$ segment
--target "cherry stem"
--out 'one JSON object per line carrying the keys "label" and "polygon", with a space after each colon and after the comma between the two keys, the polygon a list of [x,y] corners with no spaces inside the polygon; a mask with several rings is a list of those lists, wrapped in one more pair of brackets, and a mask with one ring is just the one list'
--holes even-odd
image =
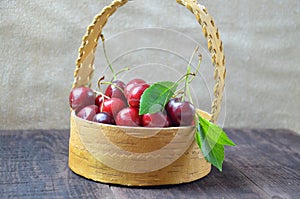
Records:
{"label": "cherry stem", "polygon": [[[189,72],[190,73],[187,73],[178,79],[174,84],[174,86],[177,84],[179,84],[184,81],[185,81],[186,77],[190,76],[194,76],[197,74],[193,73]],[[176,96],[180,94],[184,94],[184,92],[182,90],[185,88],[183,87],[179,89],[178,88],[176,93],[175,96]],[[181,100],[184,100],[184,95],[183,95]]]}
{"label": "cherry stem", "polygon": [[122,73],[130,70],[130,68],[128,67],[124,68],[123,69],[119,71],[115,74],[116,76]]}
{"label": "cherry stem", "polygon": [[176,98],[178,95],[183,94],[184,94],[182,90],[183,90],[183,88],[182,86],[179,90],[178,88],[178,91],[176,91],[173,97]]}
{"label": "cherry stem", "polygon": [[[185,97],[187,93],[189,97],[192,104],[192,99],[189,87],[190,80],[189,82],[188,74],[187,76],[185,76],[184,92],[184,95]],[[199,45],[198,47],[197,45],[193,52],[188,64],[187,69],[187,73],[190,73],[191,68],[191,64],[192,60],[194,57],[194,56],[198,50],[199,49]],[[184,97],[180,100],[184,101]],[[194,77],[196,75],[195,73]]]}
{"label": "cherry stem", "polygon": [[105,76],[101,76],[98,80],[98,82],[97,82],[99,90],[101,91],[101,80],[102,82],[105,78]]}
{"label": "cherry stem", "polygon": [[95,91],[95,93],[98,95],[100,95],[104,98],[109,99],[111,98],[103,93],[104,92]]}
{"label": "cherry stem", "polygon": [[[202,61],[202,54],[199,54],[198,57],[199,60],[198,63],[195,73],[196,74],[198,74]],[[194,80],[195,76],[194,76],[189,80],[189,84],[190,83]]]}
{"label": "cherry stem", "polygon": [[124,90],[117,85],[117,84],[110,82],[101,82],[101,84],[105,84],[114,86],[121,91],[124,95],[125,96]]}
{"label": "cherry stem", "polygon": [[[196,75],[191,77],[189,81],[188,79],[188,82],[185,83],[189,84],[193,81],[195,77],[198,73],[200,68],[200,66],[202,62],[202,54],[199,54],[198,57],[199,59],[197,67],[195,73]],[[193,100],[191,94],[190,89],[191,88],[187,87],[187,94],[189,97],[190,102],[193,104]]]}
{"label": "cherry stem", "polygon": [[188,76],[194,76],[197,74],[190,72],[188,73],[187,73],[178,79],[175,83],[181,84],[180,83],[186,80],[184,79]]}
{"label": "cherry stem", "polygon": [[[100,112],[103,112],[104,102],[104,97],[105,95],[103,95],[101,96],[102,104],[101,102],[99,109],[100,107]],[[108,96],[106,96],[106,97],[107,97]],[[108,99],[109,99],[109,98],[108,97]]]}
{"label": "cherry stem", "polygon": [[116,75],[110,62],[107,55],[105,44],[105,39],[103,34],[101,34],[100,37],[101,37],[103,49],[105,58],[108,65],[113,75],[113,80],[114,80],[118,79],[116,77]]}

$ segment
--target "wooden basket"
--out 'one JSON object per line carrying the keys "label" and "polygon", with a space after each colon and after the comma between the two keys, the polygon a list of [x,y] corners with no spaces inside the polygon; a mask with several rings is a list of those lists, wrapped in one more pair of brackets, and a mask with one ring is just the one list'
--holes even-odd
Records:
{"label": "wooden basket", "polygon": [[[69,147],[69,167],[76,173],[89,179],[105,183],[118,184],[132,186],[149,186],[175,184],[190,182],[201,178],[207,175],[211,171],[211,166],[204,158],[194,139],[194,127],[145,128],[141,127],[122,127],[91,122],[79,118],[71,111],[70,126],[71,124]],[[214,92],[214,99],[212,102],[211,114],[198,110],[201,116],[206,118],[215,123],[219,114],[223,91],[226,72],[225,67],[225,59],[219,33],[213,19],[208,13],[206,9],[195,0],[177,0],[177,2],[183,5],[195,15],[197,20],[201,26],[206,39],[214,68],[214,77],[215,81]],[[74,73],[74,79],[73,88],[83,86],[91,87],[91,80],[94,70],[94,55],[102,30],[108,19],[119,7],[127,3],[128,0],[115,0],[108,6],[104,8],[100,14],[96,16],[93,22],[88,28],[79,51],[79,56],[76,63],[76,69]]]}

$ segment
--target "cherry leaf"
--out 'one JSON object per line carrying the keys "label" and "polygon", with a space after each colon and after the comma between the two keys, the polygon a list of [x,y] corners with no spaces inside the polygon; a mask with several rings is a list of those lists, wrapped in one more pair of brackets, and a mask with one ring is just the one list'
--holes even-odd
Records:
{"label": "cherry leaf", "polygon": [[155,83],[145,90],[141,97],[139,114],[141,115],[149,113],[152,114],[163,110],[168,101],[170,100],[176,91],[177,87],[178,87],[178,83],[169,81],[162,81],[164,82],[159,82]]}
{"label": "cherry leaf", "polygon": [[226,134],[221,128],[198,115],[199,120],[196,123],[197,130],[195,135],[195,139],[199,147],[200,148],[205,159],[220,170],[221,172],[222,170],[222,164],[224,160],[225,153],[224,152],[224,145],[233,146],[235,146],[235,144]]}

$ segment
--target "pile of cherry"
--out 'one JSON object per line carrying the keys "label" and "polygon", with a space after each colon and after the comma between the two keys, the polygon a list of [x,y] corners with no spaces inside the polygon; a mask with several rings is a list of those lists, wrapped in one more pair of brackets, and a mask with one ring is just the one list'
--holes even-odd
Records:
{"label": "pile of cherry", "polygon": [[183,101],[179,98],[174,98],[170,99],[163,110],[152,114],[148,113],[143,115],[139,115],[140,101],[142,95],[145,90],[151,86],[141,79],[133,79],[127,84],[120,80],[113,81],[106,89],[104,94],[96,94],[91,88],[85,87],[80,87],[72,89],[69,96],[70,107],[74,110],[77,116],[83,119],[95,122],[115,125],[124,126],[133,126],[156,127],[165,127],[188,126],[193,125],[195,113],[195,108],[189,101]]}

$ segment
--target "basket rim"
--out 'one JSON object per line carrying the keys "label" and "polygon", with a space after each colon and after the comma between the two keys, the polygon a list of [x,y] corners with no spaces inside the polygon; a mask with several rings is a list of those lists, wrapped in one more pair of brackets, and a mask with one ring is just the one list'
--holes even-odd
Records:
{"label": "basket rim", "polygon": [[[195,128],[195,126],[193,125],[186,126],[182,126],[172,127],[174,126],[168,127],[153,127],[135,126],[123,126],[110,124],[100,123],[83,119],[77,116],[74,110],[71,110],[71,116],[82,122],[85,122],[92,125],[105,126],[113,128],[131,129],[141,130],[145,130],[145,129],[150,131],[151,130],[178,130],[182,129]],[[198,109],[196,109],[197,113],[198,113],[203,116],[206,117],[207,120],[209,116],[210,117],[211,117],[210,114],[205,111]]]}

